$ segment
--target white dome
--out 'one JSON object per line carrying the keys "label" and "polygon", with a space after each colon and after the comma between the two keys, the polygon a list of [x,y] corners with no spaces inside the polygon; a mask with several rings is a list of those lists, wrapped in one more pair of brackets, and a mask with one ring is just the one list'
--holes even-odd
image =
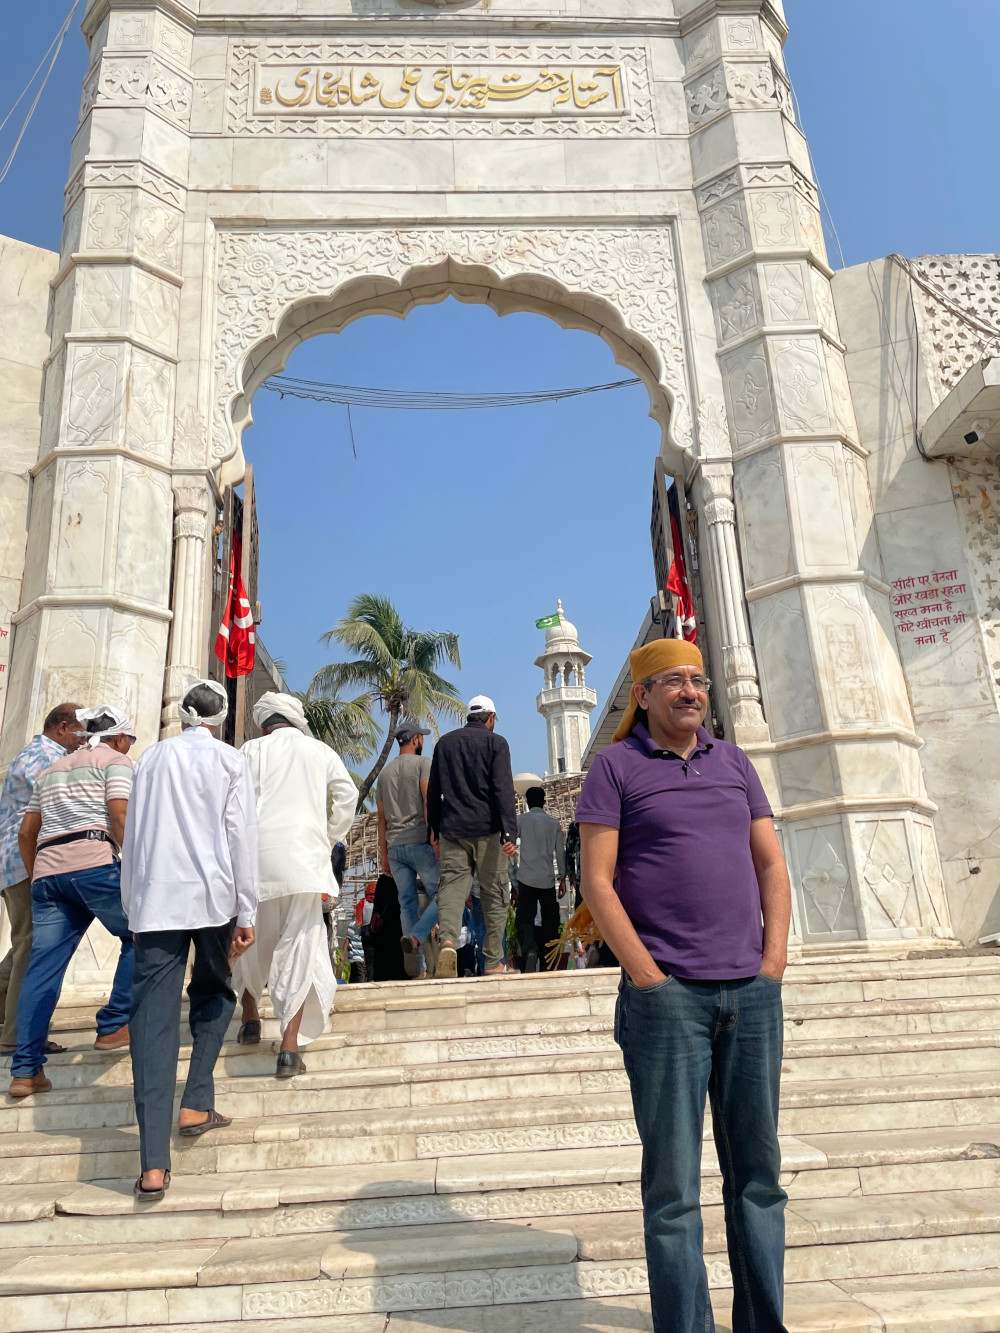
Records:
{"label": "white dome", "polygon": [[560,617],[560,624],[549,627],[545,632],[545,639],[547,648],[554,643],[561,643],[571,642],[578,645],[578,632],[576,627],[564,617],[561,598],[558,602],[558,613]]}

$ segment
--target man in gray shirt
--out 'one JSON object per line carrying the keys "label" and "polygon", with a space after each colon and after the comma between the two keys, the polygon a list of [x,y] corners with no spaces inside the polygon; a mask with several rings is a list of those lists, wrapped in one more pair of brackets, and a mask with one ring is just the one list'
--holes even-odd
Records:
{"label": "man in gray shirt", "polygon": [[[558,866],[559,898],[565,894],[565,850],[564,837],[560,823],[544,811],[545,789],[536,786],[528,789],[524,796],[529,809],[516,820],[519,840],[518,899],[516,922],[527,973],[539,971],[539,957],[543,958],[548,944],[560,935],[559,910],[555,885],[555,867]],[[539,905],[541,909],[541,930],[536,934],[534,922]]]}
{"label": "man in gray shirt", "polygon": [[[397,729],[395,737],[399,744],[399,755],[382,770],[377,788],[378,839],[382,872],[394,877],[399,895],[403,934],[401,943],[405,970],[409,977],[423,976],[426,969],[421,947],[439,920],[436,898],[440,875],[438,848],[429,841],[426,798],[432,759],[423,756],[423,738],[431,733],[412,721],[404,720]],[[424,913],[419,913],[417,883],[418,876],[429,901]]]}

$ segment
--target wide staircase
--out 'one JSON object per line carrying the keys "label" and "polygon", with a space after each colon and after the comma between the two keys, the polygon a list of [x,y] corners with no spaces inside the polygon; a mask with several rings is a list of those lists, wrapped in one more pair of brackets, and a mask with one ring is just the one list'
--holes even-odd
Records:
{"label": "wide staircase", "polygon": [[[618,974],[594,970],[553,976],[341,987],[330,1034],[308,1049],[308,1073],[284,1084],[273,1079],[272,1021],[257,1049],[228,1044],[218,1073],[217,1105],[235,1118],[231,1128],[175,1143],[173,1184],[161,1204],[133,1200],[137,1158],[128,1055],[93,1051],[93,1009],[60,1009],[55,1027],[71,1051],[49,1061],[53,1092],[0,1108],[0,1333],[132,1327],[168,1333],[385,1333],[386,1328],[486,1333],[646,1330],[650,1327],[639,1201],[640,1152],[612,1024]],[[1000,1333],[1000,958],[942,954],[922,959],[809,961],[792,965],[785,982],[786,1038],[781,1127],[785,1186],[789,1192],[786,1320],[790,1333]],[[705,1249],[719,1329],[728,1329],[731,1297],[717,1166],[709,1141],[704,1164]]]}

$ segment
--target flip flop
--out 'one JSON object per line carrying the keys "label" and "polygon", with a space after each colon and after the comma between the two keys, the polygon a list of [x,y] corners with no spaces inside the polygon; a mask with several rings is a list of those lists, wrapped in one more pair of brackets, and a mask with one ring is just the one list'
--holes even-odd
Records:
{"label": "flip flop", "polygon": [[226,1127],[232,1124],[232,1119],[220,1115],[215,1109],[208,1111],[208,1118],[204,1121],[191,1126],[179,1127],[178,1132],[180,1136],[191,1137],[197,1137],[213,1129]]}
{"label": "flip flop", "polygon": [[260,1043],[261,1039],[261,1024],[260,1020],[248,1020],[241,1024],[237,1037],[237,1044],[255,1045]]}
{"label": "flip flop", "polygon": [[133,1193],[136,1199],[150,1203],[162,1200],[170,1184],[171,1174],[168,1169],[164,1175],[163,1186],[153,1190],[147,1190],[142,1185],[142,1173],[137,1179],[133,1187]]}

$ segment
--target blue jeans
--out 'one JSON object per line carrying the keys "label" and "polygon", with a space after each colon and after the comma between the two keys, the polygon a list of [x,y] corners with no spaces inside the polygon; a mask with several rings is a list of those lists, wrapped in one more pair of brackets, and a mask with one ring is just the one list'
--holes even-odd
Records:
{"label": "blue jeans", "polygon": [[[388,853],[390,868],[398,889],[403,935],[413,935],[423,945],[439,920],[436,898],[440,877],[440,863],[434,849],[427,842],[390,847]],[[418,915],[419,909],[417,883],[418,874],[429,902],[423,913]]]}
{"label": "blue jeans", "polygon": [[128,1023],[133,967],[133,943],[120,895],[120,865],[113,864],[39,878],[32,883],[32,947],[19,998],[17,1031],[18,1047],[12,1063],[13,1077],[30,1077],[43,1068],[48,1031],[67,967],[89,926],[96,919],[122,943],[109,1002],[97,1014],[98,1036],[114,1032]]}
{"label": "blue jeans", "polygon": [[782,1035],[781,983],[762,976],[726,982],[698,982],[669,977],[649,988],[637,988],[625,977],[616,1010],[615,1037],[622,1049],[643,1151],[642,1184],[645,1241],[654,1333],[713,1333],[714,1327],[702,1251],[703,1233],[700,1205],[701,1152],[706,1093],[711,1103],[714,1136],[720,1164],[728,1251],[734,1290],[732,1333],[782,1333],[785,1193],[779,1184],[780,1156],[777,1133]]}

